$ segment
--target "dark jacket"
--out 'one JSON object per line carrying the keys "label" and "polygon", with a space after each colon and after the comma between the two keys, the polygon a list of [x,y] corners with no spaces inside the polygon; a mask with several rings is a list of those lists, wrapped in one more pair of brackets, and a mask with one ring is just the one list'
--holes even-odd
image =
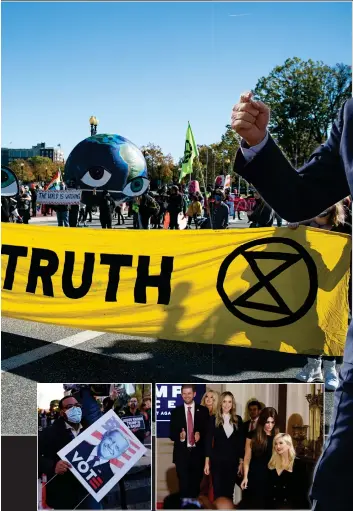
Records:
{"label": "dark jacket", "polygon": [[[96,446],[91,444],[85,440],[81,443],[74,447],[71,451],[66,454],[66,457],[73,466],[78,470],[77,464],[79,463],[73,461],[76,451],[79,457],[83,458],[84,462],[88,462],[89,458]],[[96,466],[90,466],[101,480],[102,482],[100,487],[92,486],[92,489],[96,492],[100,491],[114,476],[114,473],[111,468],[108,459],[106,462]],[[83,474],[84,478],[87,474]]]}
{"label": "dark jacket", "polygon": [[[265,146],[251,162],[247,163],[241,152],[237,153],[234,170],[257,188],[259,192],[275,211],[288,221],[295,222],[313,218],[335,203],[353,194],[353,99],[349,99],[345,103],[332,127],[329,139],[314,152],[306,165],[297,171],[291,165],[270,136]],[[346,509],[347,502],[351,502],[353,497],[352,477],[349,469],[353,456],[353,401],[352,397],[353,381],[353,322],[351,322],[345,348],[344,360],[340,373],[340,384],[335,393],[334,429],[323,454],[317,465],[311,496],[314,500],[318,500],[322,509]]]}
{"label": "dark jacket", "polygon": [[[66,429],[64,419],[61,417],[50,426],[39,432],[38,441],[38,475],[40,478],[43,473],[47,475],[47,479],[48,483],[46,487],[47,504],[56,509],[73,509],[87,495],[87,491],[70,471],[55,476],[55,467],[57,463],[61,458],[56,453],[72,441],[73,436],[70,430]],[[49,482],[52,477],[53,479]]]}
{"label": "dark jacket", "polygon": [[273,225],[274,215],[272,208],[264,201],[261,199],[256,199],[255,201],[256,205],[252,213],[249,217],[251,223],[251,227],[270,227]]}
{"label": "dark jacket", "polygon": [[[184,404],[174,409],[171,415],[170,424],[170,439],[174,442],[173,457],[173,463],[177,463],[185,454],[187,447],[187,437],[183,443],[180,439],[180,434],[183,428],[187,433],[187,428]],[[200,441],[196,443],[194,448],[201,458],[205,458],[206,441],[209,425],[210,418],[208,409],[201,405],[195,404],[194,428],[194,432],[200,432]]]}
{"label": "dark jacket", "polygon": [[298,458],[294,459],[293,472],[283,471],[279,476],[276,470],[277,469],[269,470],[269,475],[268,479],[269,485],[269,494],[268,509],[303,509],[311,509],[310,501],[308,497],[309,491],[309,482],[304,463]]}
{"label": "dark jacket", "polygon": [[6,197],[1,197],[1,222],[9,222],[10,214],[10,200]]}
{"label": "dark jacket", "polygon": [[183,209],[183,198],[182,196],[179,192],[178,194],[171,194],[169,197],[168,203],[168,207],[167,209],[169,213],[174,214],[178,213],[179,214]]}
{"label": "dark jacket", "polygon": [[210,425],[206,441],[206,456],[211,458],[211,460],[218,462],[234,460],[237,465],[239,463],[239,459],[244,457],[244,444],[243,425],[241,417],[237,415],[238,421],[238,428],[233,430],[233,432],[228,439],[227,436],[222,425],[216,427],[216,419],[213,415],[210,420]]}
{"label": "dark jacket", "polygon": [[213,226],[212,224],[213,229],[224,229],[228,227],[229,223],[229,207],[223,202],[221,202],[217,208],[214,204],[212,211],[212,216]]}
{"label": "dark jacket", "polygon": [[107,217],[112,216],[115,207],[115,203],[110,195],[105,195],[100,198],[99,203],[99,208],[100,216]]}

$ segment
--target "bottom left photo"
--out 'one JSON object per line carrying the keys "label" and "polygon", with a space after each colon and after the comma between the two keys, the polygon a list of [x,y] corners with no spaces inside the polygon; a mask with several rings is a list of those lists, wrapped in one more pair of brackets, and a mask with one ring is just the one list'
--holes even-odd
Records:
{"label": "bottom left photo", "polygon": [[151,509],[152,437],[151,433],[152,395],[152,385],[139,383],[39,383],[37,389],[38,429],[38,510],[105,510],[128,509]]}

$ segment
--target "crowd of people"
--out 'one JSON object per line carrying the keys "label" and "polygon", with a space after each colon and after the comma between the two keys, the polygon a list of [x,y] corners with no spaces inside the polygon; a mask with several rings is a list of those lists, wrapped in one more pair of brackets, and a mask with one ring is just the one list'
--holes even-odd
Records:
{"label": "crowd of people", "polygon": [[171,495],[165,499],[164,509],[173,509],[178,502],[178,509],[204,508],[213,509],[310,509],[309,491],[310,481],[304,464],[296,455],[291,436],[285,432],[279,432],[279,419],[277,411],[272,407],[266,407],[255,399],[248,402],[247,409],[250,419],[244,422],[236,412],[235,396],[229,391],[221,393],[211,390],[207,391],[203,397],[200,405],[194,402],[196,393],[194,385],[184,384],[182,388],[183,405],[176,407],[171,416],[170,425],[170,438],[174,443],[173,457],[179,482],[179,496]]}

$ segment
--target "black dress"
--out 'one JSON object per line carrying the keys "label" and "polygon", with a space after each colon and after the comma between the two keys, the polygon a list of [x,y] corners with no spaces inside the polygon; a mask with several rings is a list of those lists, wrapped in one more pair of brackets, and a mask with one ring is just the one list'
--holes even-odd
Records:
{"label": "black dress", "polygon": [[266,508],[269,509],[311,509],[310,501],[308,496],[309,492],[309,483],[304,464],[303,464],[299,458],[294,459],[293,471],[291,472],[284,470],[279,476],[276,469],[270,470],[269,468],[269,485],[268,502]]}
{"label": "black dress", "polygon": [[[241,504],[241,508],[246,509],[264,509],[268,501],[269,483],[269,473],[268,464],[272,456],[273,436],[267,436],[267,445],[264,451],[258,452],[252,448],[251,460],[250,463],[248,477],[248,488],[243,491],[243,498]],[[246,438],[251,439],[254,437],[256,430],[249,432],[246,436]]]}
{"label": "black dress", "polygon": [[240,459],[244,456],[243,444],[244,446],[242,421],[241,417],[237,416],[238,420],[238,427],[233,429],[232,433],[228,438],[225,432],[223,426],[216,427],[215,422],[215,417],[212,417],[206,444],[206,456],[210,458],[210,471],[213,485],[214,499],[221,497],[226,497],[233,500],[234,487],[237,480],[237,475]]}

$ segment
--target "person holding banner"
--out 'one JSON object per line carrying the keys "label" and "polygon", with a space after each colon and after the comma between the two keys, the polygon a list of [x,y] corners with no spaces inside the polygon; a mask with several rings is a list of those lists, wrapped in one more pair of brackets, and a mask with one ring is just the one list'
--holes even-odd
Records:
{"label": "person holding banner", "polygon": [[170,438],[174,443],[173,458],[173,462],[176,466],[177,475],[179,480],[179,486],[180,498],[185,499],[192,498],[197,499],[200,492],[200,485],[202,480],[205,460],[205,445],[209,424],[209,412],[207,408],[195,403],[196,390],[194,385],[184,384],[182,386],[181,393],[184,404],[175,408],[172,412],[170,422]]}
{"label": "person holding banner", "polygon": [[249,219],[251,223],[249,227],[251,228],[272,227],[274,219],[274,213],[272,209],[268,205],[260,195],[257,191],[254,194],[255,202],[255,206],[253,210],[248,210],[247,213]]}
{"label": "person holding banner", "polygon": [[81,423],[82,417],[82,406],[73,396],[66,396],[60,400],[59,404],[60,416],[53,424],[39,433],[38,440],[38,475],[46,474],[48,480],[46,487],[47,504],[55,509],[62,510],[82,509],[91,510],[102,509],[101,503],[96,502],[94,498],[88,495],[87,491],[70,471],[71,466],[70,463],[60,459],[57,453],[81,433],[86,429]]}
{"label": "person holding banner", "polygon": [[242,474],[244,448],[243,450],[242,421],[240,416],[236,415],[236,406],[234,397],[231,392],[222,392],[215,416],[211,420],[211,425],[208,432],[206,444],[206,456],[204,469],[204,473],[208,476],[211,472],[215,501],[222,496],[232,500],[237,476]]}
{"label": "person holding banner", "polygon": [[[255,101],[250,92],[242,95],[232,111],[232,127],[242,138],[241,147],[236,156],[234,170],[248,181],[254,184],[266,201],[286,220],[296,222],[313,218],[329,207],[353,193],[353,97],[345,102],[332,126],[329,139],[313,153],[306,164],[298,171],[293,168],[267,131],[270,118],[270,108],[260,101]],[[325,449],[317,465],[311,492],[315,511],[345,510],[348,502],[353,501],[353,494],[351,462],[353,455],[353,322],[351,322],[346,342],[344,358],[339,377],[339,385],[336,391],[332,425]],[[313,195],[313,190],[319,191]]]}

